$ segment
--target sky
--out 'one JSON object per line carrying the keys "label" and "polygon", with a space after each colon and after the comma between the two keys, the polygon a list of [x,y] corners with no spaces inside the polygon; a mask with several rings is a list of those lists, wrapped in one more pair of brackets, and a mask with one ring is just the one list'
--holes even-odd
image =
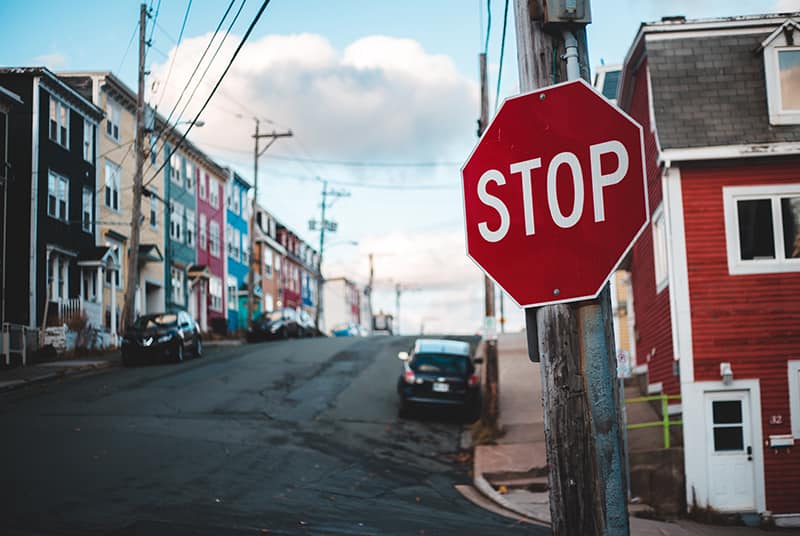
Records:
{"label": "sky", "polygon": [[[260,118],[261,131],[292,131],[293,137],[279,139],[259,160],[259,202],[318,250],[320,237],[307,224],[319,215],[323,183],[350,195],[336,199],[327,216],[338,223],[337,233],[327,234],[323,270],[326,277],[346,276],[362,284],[368,281],[368,255],[373,254],[375,275],[374,309],[399,315],[401,333],[438,332],[476,333],[483,318],[482,272],[466,257],[459,169],[476,142],[476,120],[479,115],[478,54],[487,48],[490,109],[494,110],[503,51],[499,99],[518,93],[513,0],[509,4],[505,47],[501,47],[505,1],[476,0],[410,0],[403,2],[296,0],[272,0],[200,118],[206,125],[192,130],[188,138],[207,153],[252,181],[254,118]],[[0,53],[0,66],[46,66],[55,71],[110,70],[135,89],[138,50],[134,41],[140,2],[128,0],[107,1],[5,0],[0,5],[5,37]],[[202,106],[261,5],[262,0],[235,0],[214,41],[212,37],[229,3],[221,0],[146,0],[158,17],[148,22],[147,100],[163,114],[190,120]],[[778,12],[800,11],[800,0],[607,0],[592,3],[592,24],[588,26],[589,65],[621,64],[641,23],[672,15],[700,18]],[[510,299],[505,299],[506,330],[519,331],[524,325],[524,314]],[[195,83],[186,85],[199,61]],[[397,311],[397,285],[402,289]],[[210,41],[210,51],[200,60]]]}

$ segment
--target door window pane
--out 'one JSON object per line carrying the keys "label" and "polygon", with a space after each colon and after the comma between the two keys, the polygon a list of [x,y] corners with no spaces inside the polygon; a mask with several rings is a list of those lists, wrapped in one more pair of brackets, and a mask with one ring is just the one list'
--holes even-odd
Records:
{"label": "door window pane", "polygon": [[744,450],[743,433],[743,428],[740,426],[736,426],[732,427],[718,427],[714,429],[714,451],[740,451]]}
{"label": "door window pane", "polygon": [[712,409],[713,413],[713,421],[715,425],[720,424],[737,424],[742,423],[742,406],[741,402],[737,400],[731,401],[714,401]]}
{"label": "door window pane", "polygon": [[781,198],[781,208],[782,222],[784,237],[784,252],[787,259],[800,257],[800,197],[790,197],[788,198]]}
{"label": "door window pane", "polygon": [[765,259],[775,259],[774,237],[772,217],[771,199],[755,199],[753,200],[737,200],[737,206],[739,229],[740,253],[742,260]]}

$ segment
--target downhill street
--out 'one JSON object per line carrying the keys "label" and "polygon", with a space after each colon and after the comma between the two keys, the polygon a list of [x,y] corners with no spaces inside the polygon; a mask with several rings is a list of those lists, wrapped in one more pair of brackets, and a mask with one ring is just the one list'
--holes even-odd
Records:
{"label": "downhill street", "polygon": [[208,349],[201,360],[107,371],[30,387],[0,395],[0,425],[4,435],[0,447],[0,532],[7,534],[275,534],[545,534],[549,531],[494,515],[468,502],[452,486],[469,482],[469,465],[456,460],[463,423],[457,415],[439,412],[399,420],[395,385],[401,366],[395,354],[411,345],[411,337],[377,337],[369,338],[311,339]]}

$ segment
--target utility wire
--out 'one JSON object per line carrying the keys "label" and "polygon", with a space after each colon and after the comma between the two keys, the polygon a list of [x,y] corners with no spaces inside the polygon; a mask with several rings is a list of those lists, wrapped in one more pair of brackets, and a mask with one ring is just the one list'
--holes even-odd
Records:
{"label": "utility wire", "polygon": [[492,21],[491,4],[491,0],[487,0],[487,26],[485,40],[484,50],[484,54],[488,54],[488,48],[489,44],[491,27]]}
{"label": "utility wire", "polygon": [[[178,49],[181,43],[183,35],[188,18],[190,10],[192,4],[192,0],[188,0],[187,7],[184,16],[173,56],[168,69],[167,75],[162,85],[163,89],[167,87],[169,80],[174,64]],[[156,107],[160,106],[160,105],[164,97],[165,92],[163,90]]]}
{"label": "utility wire", "polygon": [[[158,3],[156,7],[155,14],[153,15],[152,26],[151,25],[150,35],[148,39],[148,43],[152,43],[153,36],[157,22],[158,17],[160,10],[161,0],[158,0]],[[151,3],[151,10],[152,8],[152,1]]]}
{"label": "utility wire", "polygon": [[[204,59],[229,13],[236,0],[231,0],[225,12],[219,22],[214,32],[201,56],[188,79],[165,121],[164,129],[158,134],[159,138],[169,126],[171,120],[193,79]],[[177,52],[177,46],[173,58],[173,63]],[[161,99],[165,95],[165,91],[162,91]],[[166,91],[166,82],[162,88]],[[170,68],[173,66],[171,62]]]}
{"label": "utility wire", "polygon": [[122,59],[118,67],[117,72],[120,72],[130,50],[133,42],[137,34],[139,23],[138,19],[137,19],[130,39]]}
{"label": "utility wire", "polygon": [[503,27],[502,32],[500,53],[499,66],[495,99],[495,113],[500,102],[500,90],[503,66],[505,42],[506,36],[508,17],[509,0],[505,0],[504,17]]}
{"label": "utility wire", "polygon": [[164,162],[143,186],[148,186],[158,175],[172,156],[184,142],[189,132],[191,131],[199,117],[208,105],[211,99],[229,71],[234,61],[240,52],[266,8],[269,4],[271,0],[264,0],[262,5],[233,54],[220,77],[206,100],[187,129],[176,144],[171,150],[169,155],[165,155]]}

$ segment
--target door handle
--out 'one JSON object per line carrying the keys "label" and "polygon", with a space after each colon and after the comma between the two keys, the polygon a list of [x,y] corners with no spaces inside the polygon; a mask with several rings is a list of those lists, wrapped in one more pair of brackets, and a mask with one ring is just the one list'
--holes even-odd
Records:
{"label": "door handle", "polygon": [[752,448],[753,447],[749,446],[747,448],[748,461],[752,461]]}

